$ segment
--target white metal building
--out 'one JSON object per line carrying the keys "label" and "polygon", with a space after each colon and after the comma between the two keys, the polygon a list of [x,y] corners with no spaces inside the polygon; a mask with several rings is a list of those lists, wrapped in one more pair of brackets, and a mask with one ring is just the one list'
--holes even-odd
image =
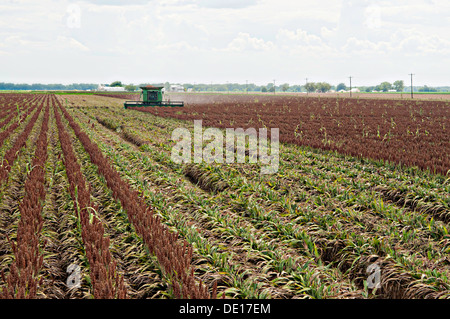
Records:
{"label": "white metal building", "polygon": [[184,86],[180,85],[171,85],[170,87],[170,91],[173,92],[183,92],[185,91]]}
{"label": "white metal building", "polygon": [[97,91],[101,91],[114,92],[124,92],[125,90],[125,88],[123,87],[108,87],[103,85],[99,85],[97,89]]}

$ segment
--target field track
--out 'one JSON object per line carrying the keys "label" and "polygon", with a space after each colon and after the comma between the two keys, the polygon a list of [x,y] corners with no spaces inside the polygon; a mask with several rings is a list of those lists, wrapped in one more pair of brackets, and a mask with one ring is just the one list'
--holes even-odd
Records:
{"label": "field track", "polygon": [[[448,173],[450,169],[450,102],[376,99],[297,98],[291,97],[185,95],[185,108],[123,109],[123,99],[98,95],[9,94],[0,94],[0,298],[196,298],[334,298],[450,298],[450,181]],[[193,130],[193,119],[203,119],[203,127],[280,127],[281,138],[279,169],[276,174],[260,175],[260,163],[226,164],[177,164],[171,160],[172,133],[177,127]],[[79,267],[80,285],[72,288],[68,283],[71,264]],[[371,289],[368,270],[376,266],[380,271],[379,289]]]}

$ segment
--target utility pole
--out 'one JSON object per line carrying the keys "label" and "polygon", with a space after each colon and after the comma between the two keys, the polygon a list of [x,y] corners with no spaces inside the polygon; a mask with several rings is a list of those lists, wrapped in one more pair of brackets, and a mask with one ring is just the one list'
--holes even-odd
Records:
{"label": "utility pole", "polygon": [[275,79],[273,81],[274,83],[274,87],[273,85],[274,91],[274,95],[275,93]]}
{"label": "utility pole", "polygon": [[413,75],[415,74],[410,73],[412,74],[409,74],[411,78],[411,98],[413,98]]}
{"label": "utility pole", "polygon": [[246,92],[248,95],[248,80],[246,80]]}
{"label": "utility pole", "polygon": [[350,81],[350,97],[352,97],[352,83],[351,82],[352,76],[349,77]]}
{"label": "utility pole", "polygon": [[308,82],[308,78],[305,78],[305,89],[308,96],[307,84]]}

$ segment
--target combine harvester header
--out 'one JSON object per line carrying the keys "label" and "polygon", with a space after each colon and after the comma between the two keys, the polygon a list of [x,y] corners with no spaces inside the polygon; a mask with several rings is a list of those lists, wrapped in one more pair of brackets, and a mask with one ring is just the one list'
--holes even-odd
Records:
{"label": "combine harvester header", "polygon": [[181,107],[185,106],[183,101],[174,101],[166,100],[168,101],[163,100],[163,91],[162,93],[163,86],[156,86],[148,85],[146,86],[140,87],[142,91],[140,95],[139,101],[126,101],[124,104],[124,108],[126,109],[129,107],[139,107],[158,106]]}

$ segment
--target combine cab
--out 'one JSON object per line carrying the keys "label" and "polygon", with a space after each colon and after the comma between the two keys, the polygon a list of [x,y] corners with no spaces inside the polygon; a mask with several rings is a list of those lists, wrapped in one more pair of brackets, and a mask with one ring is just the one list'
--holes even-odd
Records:
{"label": "combine cab", "polygon": [[185,106],[183,101],[174,101],[166,100],[168,101],[163,100],[163,94],[162,89],[165,87],[159,87],[148,85],[149,86],[140,87],[142,91],[140,97],[140,101],[126,101],[124,104],[124,108],[126,109],[130,107],[146,107],[150,106],[181,107]]}

